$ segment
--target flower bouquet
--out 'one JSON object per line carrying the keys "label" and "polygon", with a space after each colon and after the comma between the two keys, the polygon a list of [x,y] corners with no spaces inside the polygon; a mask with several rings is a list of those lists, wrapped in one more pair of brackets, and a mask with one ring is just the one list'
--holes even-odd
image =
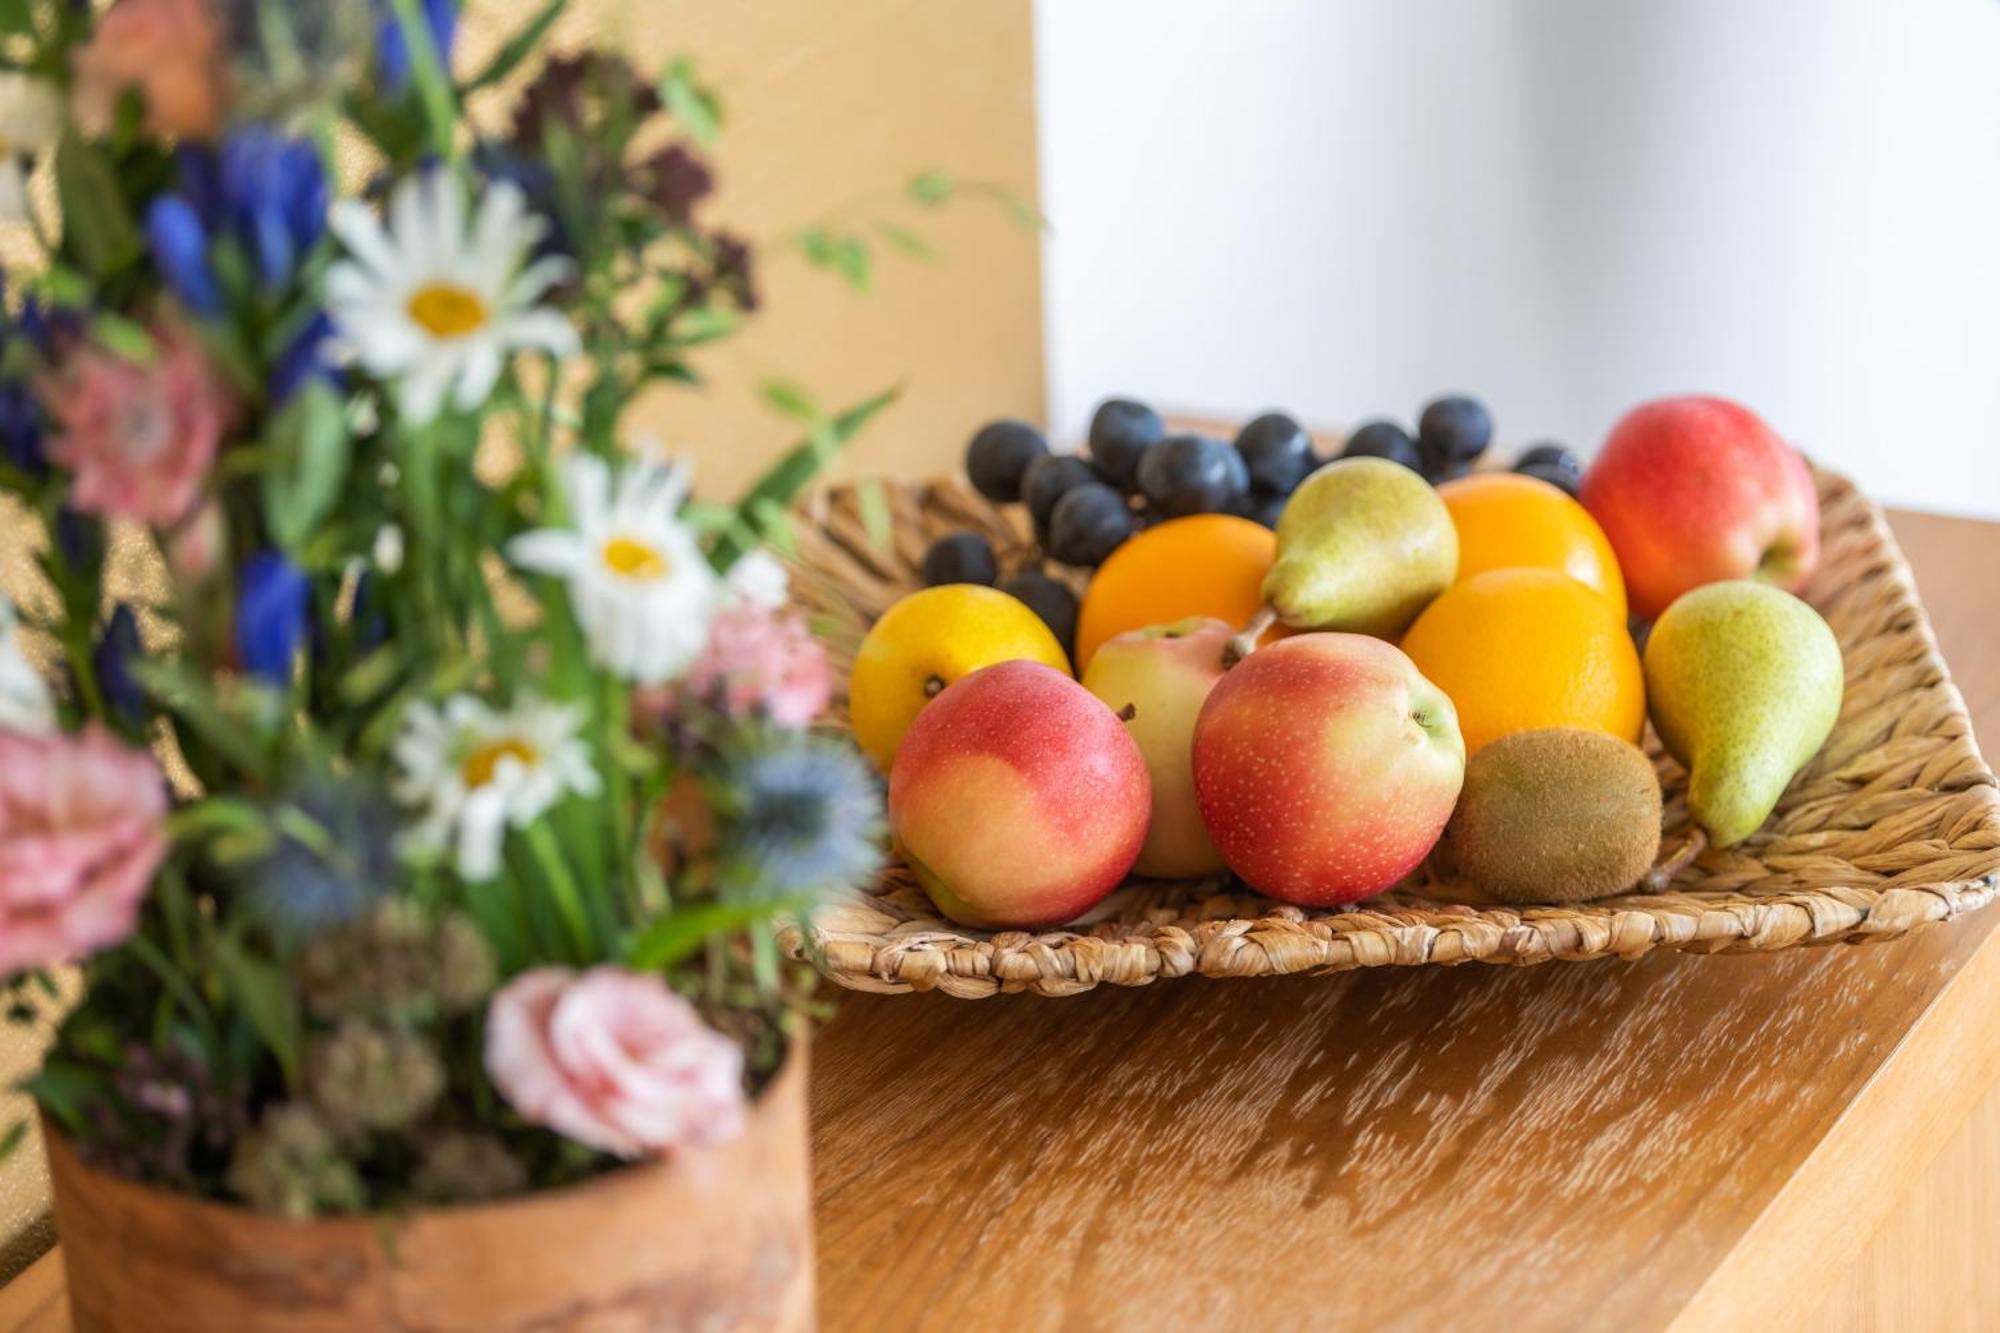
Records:
{"label": "flower bouquet", "polygon": [[451,0],[319,5],[127,0],[0,7],[0,205],[33,232],[36,260],[11,276],[0,346],[0,486],[46,525],[41,586],[0,611],[0,989],[16,1024],[60,1007],[79,962],[81,990],[30,1090],[45,1117],[78,1326],[132,1328],[387,1326],[506,1328],[615,1306],[640,1323],[811,1316],[798,967],[780,960],[773,921],[873,876],[879,859],[880,791],[845,740],[810,729],[829,694],[828,667],[769,552],[791,497],[885,399],[830,417],[804,407],[809,433],[739,505],[693,503],[685,471],[623,426],[629,404],[654,385],[698,380],[689,357],[755,307],[748,247],[699,219],[717,103],[682,61],[653,76],[603,52],[543,57],[559,0],[528,20],[479,71],[454,78]]}

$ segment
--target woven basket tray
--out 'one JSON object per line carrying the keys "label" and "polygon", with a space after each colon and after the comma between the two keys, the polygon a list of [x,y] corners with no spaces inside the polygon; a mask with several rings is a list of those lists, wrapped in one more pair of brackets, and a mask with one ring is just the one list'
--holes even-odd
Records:
{"label": "woven basket tray", "polygon": [[[1232,881],[1130,881],[1082,922],[1040,933],[971,930],[942,919],[903,867],[894,865],[870,894],[823,909],[808,926],[789,928],[784,944],[846,987],[884,993],[934,989],[971,999],[1009,990],[1068,996],[1102,983],[1133,985],[1192,974],[1237,977],[1465,961],[1520,964],[1642,954],[1656,947],[1726,953],[1889,938],[1987,905],[2000,867],[2000,792],[1975,743],[1963,702],[1940,657],[1908,569],[1878,509],[1841,476],[1819,471],[1824,561],[1804,595],[1829,621],[1845,653],[1847,691],[1835,731],[1759,833],[1729,851],[1709,850],[1675,876],[1668,891],[1539,909],[1492,905],[1427,864],[1397,889],[1351,907],[1316,912],[1272,901]],[[956,481],[870,483],[822,491],[806,504],[795,575],[796,598],[828,636],[842,674],[872,619],[919,582],[917,569],[928,542],[949,530],[972,529],[990,534],[1006,570],[1033,559],[1022,514],[998,510]],[[1666,797],[1662,858],[1671,857],[1688,836],[1684,772],[1647,734]]]}

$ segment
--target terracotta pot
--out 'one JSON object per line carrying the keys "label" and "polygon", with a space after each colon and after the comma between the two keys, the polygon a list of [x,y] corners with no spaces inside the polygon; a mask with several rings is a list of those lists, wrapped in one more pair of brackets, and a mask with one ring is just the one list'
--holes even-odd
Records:
{"label": "terracotta pot", "polygon": [[617,1171],[587,1182],[495,1204],[417,1210],[406,1215],[294,1222],[135,1183],[83,1165],[61,1133],[48,1135],[56,1214],[77,1333],[190,1333],[418,1329],[431,1333],[602,1333],[665,1329],[811,1330],[815,1325],[814,1264],[806,1103],[806,1050],[801,1043],[752,1111],[745,1133],[735,1142]]}

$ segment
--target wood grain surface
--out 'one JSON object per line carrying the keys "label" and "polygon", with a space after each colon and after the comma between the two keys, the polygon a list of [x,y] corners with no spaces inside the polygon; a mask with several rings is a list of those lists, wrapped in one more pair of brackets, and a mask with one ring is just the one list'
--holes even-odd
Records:
{"label": "wood grain surface", "polygon": [[[2000,915],[1991,912],[1889,944],[1754,956],[1365,973],[1267,981],[1194,981],[1052,1001],[1007,996],[973,1006],[939,996],[844,996],[823,1040],[815,1101],[823,1318],[827,1329],[1248,1327],[1252,1326],[1602,1328],[1796,1325],[1819,1303],[1992,1081],[2000,1038],[2000,940],[1987,947]],[[1898,514],[1892,517],[1980,731],[2000,735],[2000,643],[1986,574],[2000,559],[2000,526]]]}

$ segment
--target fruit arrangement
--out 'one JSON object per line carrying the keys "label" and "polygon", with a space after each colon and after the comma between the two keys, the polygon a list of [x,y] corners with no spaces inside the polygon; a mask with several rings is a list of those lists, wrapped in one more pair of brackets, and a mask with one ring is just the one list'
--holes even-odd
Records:
{"label": "fruit arrangement", "polygon": [[[1083,454],[1054,454],[1033,426],[1008,420],[981,428],[966,451],[968,479],[988,501],[1024,505],[1036,545],[1026,566],[1006,572],[984,536],[948,532],[924,556],[924,588],[891,607],[861,643],[849,692],[857,740],[887,779],[897,847],[940,912],[966,926],[1031,929],[1076,921],[1131,877],[1199,880],[1227,873],[1259,893],[1308,908],[1337,907],[1384,892],[1430,861],[1433,875],[1496,903],[1569,903],[1661,888],[1705,847],[1730,848],[1755,835],[1834,727],[1844,688],[1841,649],[1820,615],[1793,595],[1818,561],[1818,502],[1803,458],[1748,409],[1711,397],[1662,398],[1627,413],[1588,468],[1566,447],[1541,443],[1497,467],[1490,411],[1460,394],[1428,403],[1413,434],[1389,420],[1364,423],[1328,458],[1290,416],[1267,412],[1228,441],[1171,429],[1144,404],[1112,398],[1097,409]],[[1663,750],[1688,773],[1686,807],[1698,831],[1661,860],[1663,794],[1655,764],[1641,747],[1649,717]]]}

